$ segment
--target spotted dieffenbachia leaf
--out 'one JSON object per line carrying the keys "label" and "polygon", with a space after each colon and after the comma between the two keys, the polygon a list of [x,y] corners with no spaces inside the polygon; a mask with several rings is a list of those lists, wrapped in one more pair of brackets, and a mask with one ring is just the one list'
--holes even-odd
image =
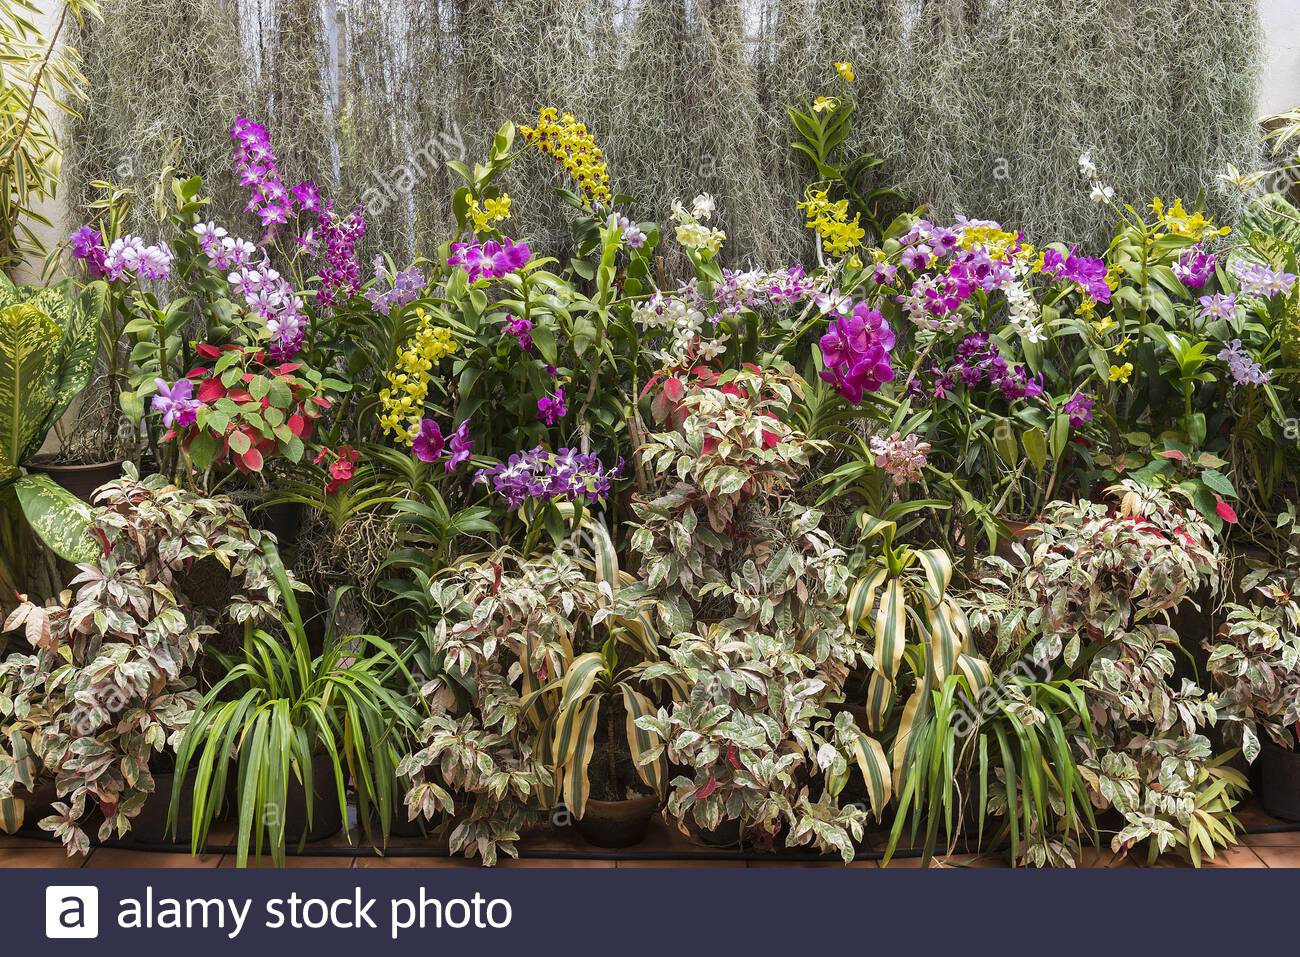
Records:
{"label": "spotted dieffenbachia leaf", "polygon": [[103,551],[90,533],[92,514],[90,506],[45,475],[25,475],[14,481],[14,489],[26,519],[41,540],[53,551],[65,560],[75,563],[94,562]]}

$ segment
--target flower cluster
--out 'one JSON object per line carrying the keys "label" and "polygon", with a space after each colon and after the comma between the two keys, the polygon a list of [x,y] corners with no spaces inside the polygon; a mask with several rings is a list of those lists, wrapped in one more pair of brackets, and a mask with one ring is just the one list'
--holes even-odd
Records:
{"label": "flower cluster", "polygon": [[420,433],[423,408],[427,397],[430,374],[435,364],[455,351],[456,344],[447,327],[435,326],[432,316],[420,308],[417,313],[418,326],[416,332],[403,346],[397,355],[394,368],[386,373],[387,387],[380,392],[382,411],[380,418],[381,427],[400,441],[411,444]]}
{"label": "flower cluster", "polygon": [[[933,364],[930,369],[935,381],[930,394],[937,399],[944,399],[954,390],[959,382],[968,389],[973,389],[986,382],[999,390],[1008,401],[1024,398],[1035,398],[1044,394],[1043,375],[1031,376],[1023,365],[1010,366],[986,333],[977,333],[966,337],[958,347],[954,363],[945,369]],[[924,393],[918,378],[913,378],[908,385],[909,394],[920,398]]]}
{"label": "flower cluster", "polygon": [[722,316],[738,315],[744,309],[754,310],[767,305],[787,305],[801,302],[817,293],[817,284],[807,276],[801,264],[783,270],[769,271],[759,269],[740,271],[723,268],[721,281],[716,284],[713,291],[713,300]]}
{"label": "flower cluster", "polygon": [[1214,271],[1217,261],[1215,255],[1206,251],[1198,244],[1184,253],[1172,267],[1175,275],[1188,289],[1201,290],[1209,280]]}
{"label": "flower cluster", "polygon": [[447,265],[461,267],[467,274],[470,282],[498,279],[525,266],[531,258],[531,249],[526,242],[516,243],[505,237],[501,243],[491,239],[481,244],[454,243],[451,247]]}
{"label": "flower cluster", "polygon": [[1271,373],[1266,370],[1244,350],[1240,339],[1233,339],[1218,353],[1217,358],[1226,363],[1236,385],[1261,385],[1271,381]]}
{"label": "flower cluster", "polygon": [[1062,405],[1062,411],[1068,416],[1071,427],[1080,428],[1093,419],[1092,409],[1095,401],[1091,396],[1081,392],[1076,392]]}
{"label": "flower cluster", "polygon": [[235,268],[251,264],[258,247],[246,240],[230,236],[225,228],[210,221],[195,226],[193,231],[198,238],[198,245],[208,260],[212,268],[224,273]]}
{"label": "flower cluster", "polygon": [[1200,297],[1199,302],[1201,307],[1200,314],[1201,318],[1208,320],[1215,320],[1230,321],[1235,318],[1237,306],[1236,297],[1230,294],[1214,294]]}
{"label": "flower cluster", "polygon": [[129,235],[118,238],[105,250],[100,233],[91,226],[84,226],[70,237],[73,256],[84,261],[92,275],[114,281],[128,280],[137,277],[147,280],[164,280],[169,278],[174,255],[166,244],[147,245],[141,237]]}
{"label": "flower cluster", "polygon": [[607,470],[596,455],[582,453],[575,449],[562,448],[555,452],[548,452],[540,446],[529,451],[514,453],[507,461],[489,469],[482,469],[476,474],[475,481],[490,485],[495,492],[503,497],[512,511],[530,499],[544,502],[556,499],[585,499],[595,501],[608,496],[612,480],[617,478],[621,470],[621,463]]}
{"label": "flower cluster", "polygon": [[533,323],[527,318],[518,318],[508,314],[502,328],[502,334],[514,337],[517,341],[520,348],[526,353],[531,353],[533,346],[532,334]]}
{"label": "flower cluster", "polygon": [[825,368],[819,373],[822,379],[832,384],[839,394],[853,404],[861,403],[864,393],[878,391],[883,384],[892,380],[896,375],[890,363],[889,353],[895,343],[895,335],[879,311],[869,308],[866,303],[858,303],[850,316],[836,316],[830,320],[828,331],[822,336],[819,342]]}
{"label": "flower cluster", "polygon": [[1076,255],[1073,250],[1064,255],[1050,248],[1043,251],[1040,268],[1043,273],[1058,279],[1075,283],[1089,300],[1101,303],[1109,303],[1111,292],[1106,264],[1102,259]]}
{"label": "flower cluster", "polygon": [[1217,236],[1227,236],[1232,230],[1228,227],[1217,227],[1200,211],[1190,214],[1185,211],[1182,198],[1176,198],[1171,206],[1166,207],[1161,198],[1156,196],[1150,204],[1160,226],[1170,234],[1189,238],[1198,244],[1204,240]]}
{"label": "flower cluster", "polygon": [[672,217],[676,224],[675,235],[678,242],[686,248],[706,252],[711,255],[717,254],[726,238],[725,231],[704,225],[711,217],[717,206],[711,194],[705,193],[696,196],[689,211],[679,200],[674,200],[672,208]]}
{"label": "flower cluster", "polygon": [[301,183],[291,189],[285,188],[266,127],[246,117],[238,117],[230,128],[230,136],[235,145],[234,167],[242,185],[250,190],[251,195],[246,210],[257,215],[263,226],[268,229],[287,223],[299,210],[316,211],[320,208],[319,193],[311,182]]}
{"label": "flower cluster", "polygon": [[102,277],[105,273],[107,251],[104,246],[100,232],[92,226],[85,225],[72,234],[70,238],[72,256],[85,262],[92,278]]}
{"label": "flower cluster", "polygon": [[[364,296],[376,312],[388,316],[393,308],[405,305],[419,298],[426,285],[424,276],[418,268],[413,267],[390,276],[384,257],[375,257],[375,283],[365,292]],[[391,288],[382,289],[379,284],[386,282],[391,278]]]}
{"label": "flower cluster", "polygon": [[341,299],[347,299],[357,295],[361,285],[361,269],[356,254],[356,244],[365,234],[365,223],[360,209],[354,210],[346,219],[337,215],[329,203],[319,211],[320,239],[323,243],[325,260],[319,272],[320,285],[315,297],[322,307],[330,307]]}
{"label": "flower cluster", "polygon": [[1256,297],[1266,298],[1289,295],[1298,276],[1279,269],[1275,270],[1261,263],[1253,263],[1239,262],[1233,270],[1243,294]]}
{"label": "flower cluster", "polygon": [[849,219],[847,200],[830,201],[826,189],[809,188],[804,201],[798,204],[798,208],[805,213],[807,228],[814,230],[821,239],[825,253],[833,257],[843,257],[861,245],[866,231],[860,226],[860,214],[855,214]]}
{"label": "flower cluster", "polygon": [[537,418],[549,426],[555,426],[568,412],[566,401],[566,394],[563,387],[557,386],[553,395],[547,395],[537,400]]}
{"label": "flower cluster", "polygon": [[616,213],[612,213],[607,221],[608,225],[620,229],[623,242],[631,249],[640,249],[647,240],[647,236],[637,223],[633,222],[626,216]]}
{"label": "flower cluster", "polygon": [[329,458],[328,475],[324,488],[325,496],[332,496],[356,476],[356,464],[360,458],[360,453],[349,444],[344,444],[335,451],[323,447],[313,460],[313,464],[320,464],[324,459]]}
{"label": "flower cluster", "polygon": [[577,121],[572,114],[566,113],[560,116],[554,108],[547,107],[540,110],[537,126],[520,126],[519,131],[526,141],[543,153],[555,156],[586,198],[595,206],[607,204],[612,197],[608,171],[603,155],[583,123]]}
{"label": "flower cluster", "polygon": [[419,424],[411,443],[413,455],[420,460],[429,463],[437,462],[446,451],[447,455],[444,468],[447,473],[453,472],[470,457],[474,443],[469,436],[469,420],[464,420],[451,435],[445,439],[437,422],[433,419],[425,418]]}
{"label": "flower cluster", "polygon": [[301,348],[307,326],[307,319],[302,300],[283,276],[270,265],[269,258],[264,255],[261,265],[240,265],[231,272],[227,278],[234,292],[242,296],[248,309],[263,319],[274,341],[268,350],[273,362],[283,362],[293,357]]}
{"label": "flower cluster", "polygon": [[874,458],[874,464],[888,474],[895,486],[900,486],[911,481],[919,481],[923,470],[927,464],[927,455],[931,448],[930,444],[919,440],[916,434],[909,434],[905,439],[896,432],[886,438],[877,436],[870,439],[870,448]]}
{"label": "flower cluster", "polygon": [[706,321],[710,322],[711,328],[716,325],[716,319],[706,320],[706,315],[700,307],[698,296],[691,295],[683,296],[656,293],[644,303],[633,308],[633,319],[646,329],[662,329],[671,337],[668,348],[657,353],[657,358],[668,366],[689,365],[697,358],[712,360],[725,350],[726,336],[718,334],[706,339],[701,335]]}

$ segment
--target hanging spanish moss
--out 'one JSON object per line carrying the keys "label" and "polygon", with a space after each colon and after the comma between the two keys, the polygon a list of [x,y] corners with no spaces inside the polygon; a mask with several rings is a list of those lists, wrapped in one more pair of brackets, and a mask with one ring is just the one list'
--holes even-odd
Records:
{"label": "hanging spanish moss", "polygon": [[[810,241],[795,208],[811,172],[791,150],[786,107],[838,89],[831,61],[850,60],[857,71],[854,146],[885,157],[884,176],[943,219],[958,212],[1015,223],[1039,241],[1064,235],[1101,236],[1104,216],[1076,175],[1079,153],[1087,150],[1124,200],[1207,191],[1212,209],[1231,217],[1233,200],[1214,185],[1225,166],[1251,167],[1259,36],[1253,4],[1216,0],[1173,6],[1157,0],[1108,0],[1092,7],[1059,0],[348,0],[104,0],[105,21],[77,40],[86,57],[91,100],[69,151],[68,170],[82,199],[89,181],[104,177],[150,194],[158,168],[169,162],[206,176],[217,216],[239,223],[243,200],[229,173],[226,129],[232,116],[247,112],[269,125],[286,175],[314,178],[345,207],[363,203],[369,213],[368,249],[404,257],[431,252],[450,230],[448,159],[475,159],[504,119],[528,123],[544,105],[579,115],[605,150],[616,188],[637,199],[636,216],[664,220],[673,199],[709,190],[717,197],[730,261],[773,262],[810,253]],[[526,155],[504,184],[514,199],[512,230],[559,252],[567,238],[566,213],[551,187],[563,184],[559,170],[543,156]],[[155,212],[141,202],[134,226],[146,232]]]}

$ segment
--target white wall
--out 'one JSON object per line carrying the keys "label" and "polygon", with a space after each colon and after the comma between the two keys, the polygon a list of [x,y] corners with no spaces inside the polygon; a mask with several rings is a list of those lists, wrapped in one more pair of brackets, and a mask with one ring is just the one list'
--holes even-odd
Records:
{"label": "white wall", "polygon": [[1260,99],[1260,114],[1283,112],[1300,104],[1300,0],[1259,0],[1261,17],[1266,37],[1267,62],[1265,68]]}

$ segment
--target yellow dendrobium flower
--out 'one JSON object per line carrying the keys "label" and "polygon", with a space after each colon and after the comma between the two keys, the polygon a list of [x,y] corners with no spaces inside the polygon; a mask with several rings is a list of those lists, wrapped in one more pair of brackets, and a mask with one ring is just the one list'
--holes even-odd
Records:
{"label": "yellow dendrobium flower", "polygon": [[467,207],[467,213],[473,225],[475,234],[487,232],[497,223],[502,221],[509,217],[511,202],[509,195],[504,193],[499,197],[486,199],[481,206],[476,198],[471,196],[468,200]]}
{"label": "yellow dendrobium flower", "polygon": [[[963,230],[959,245],[968,250],[981,247],[995,260],[1004,258],[1008,250],[1018,246],[1020,234],[999,229],[992,226],[978,226],[970,225]],[[1041,271],[1041,257],[1039,257],[1039,268]]]}
{"label": "yellow dendrobium flower", "polygon": [[837,257],[843,256],[860,246],[866,232],[860,225],[860,213],[848,219],[848,200],[830,201],[826,189],[819,190],[810,188],[805,200],[797,206],[807,217],[806,227],[815,230],[822,239],[826,254]]}
{"label": "yellow dendrobium flower", "polygon": [[585,198],[595,205],[606,205],[612,198],[607,167],[601,151],[583,123],[578,122],[572,114],[558,115],[554,108],[549,107],[541,109],[536,127],[520,126],[519,131],[526,141],[542,152],[556,157],[570,177],[576,181]]}
{"label": "yellow dendrobium flower", "polygon": [[855,73],[851,62],[837,61],[834,65],[835,70],[844,81],[851,84],[855,81]]}
{"label": "yellow dendrobium flower", "polygon": [[824,111],[833,113],[840,103],[837,98],[832,97],[818,96],[814,102],[812,107],[814,111],[819,113]]}
{"label": "yellow dendrobium flower", "polygon": [[1109,380],[1113,382],[1117,381],[1124,384],[1128,383],[1129,379],[1133,372],[1133,367],[1132,363],[1127,362],[1121,366],[1111,365],[1109,369]]}
{"label": "yellow dendrobium flower", "polygon": [[455,352],[457,345],[448,328],[435,325],[431,316],[423,309],[417,309],[418,326],[414,334],[404,343],[395,360],[394,367],[385,374],[388,387],[380,391],[381,413],[379,420],[382,428],[407,446],[418,436],[432,368],[443,358]]}
{"label": "yellow dendrobium flower", "polygon": [[1118,327],[1118,325],[1110,315],[1107,315],[1098,320],[1094,320],[1090,323],[1094,331],[1099,338],[1105,337],[1109,332]]}
{"label": "yellow dendrobium flower", "polygon": [[1200,212],[1189,214],[1185,209],[1181,198],[1176,198],[1170,206],[1166,207],[1162,199],[1156,195],[1149,206],[1156,216],[1158,222],[1168,233],[1189,238],[1195,242],[1200,242],[1212,236],[1227,236],[1231,231],[1230,227],[1216,227],[1211,219]]}

